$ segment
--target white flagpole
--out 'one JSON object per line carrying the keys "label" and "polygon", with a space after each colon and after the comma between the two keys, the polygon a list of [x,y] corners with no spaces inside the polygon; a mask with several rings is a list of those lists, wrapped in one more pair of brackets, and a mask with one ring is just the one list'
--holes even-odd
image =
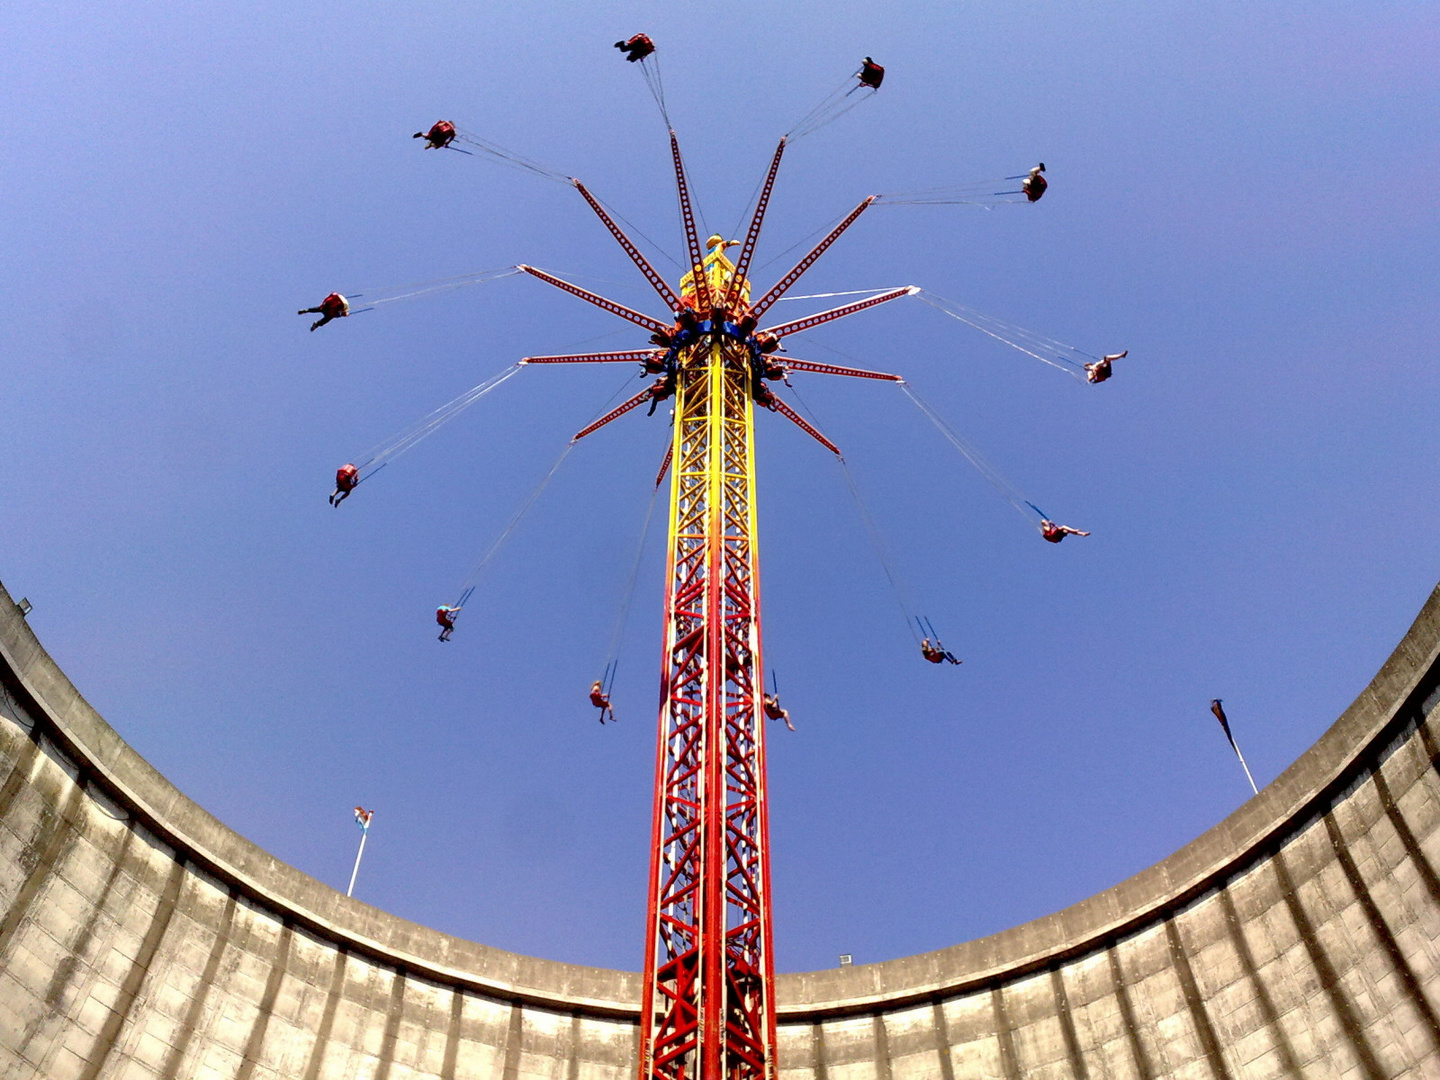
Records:
{"label": "white flagpole", "polygon": [[1258,789],[1237,743],[1233,741],[1233,735],[1230,740],[1240,762],[1254,794],[1258,796]]}
{"label": "white flagpole", "polygon": [[1258,796],[1258,788],[1230,728],[1228,718],[1224,712],[1221,699],[1212,699],[1211,706],[1211,712],[1220,723],[1229,743],[1236,754],[1254,794]]}
{"label": "white flagpole", "polygon": [[349,884],[347,891],[347,897],[353,896],[353,891],[368,834],[368,822],[362,830],[362,837],[357,854]]}

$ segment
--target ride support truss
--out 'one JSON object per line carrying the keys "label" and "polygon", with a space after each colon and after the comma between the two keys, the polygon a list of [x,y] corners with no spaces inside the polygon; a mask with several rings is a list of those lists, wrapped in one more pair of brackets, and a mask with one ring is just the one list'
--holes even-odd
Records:
{"label": "ride support truss", "polygon": [[657,756],[640,1073],[643,1080],[770,1080],[774,1075],[775,1028],[763,712],[751,383],[748,354],[734,339],[703,339],[681,356],[676,393],[660,734]]}
{"label": "ride support truss", "polygon": [[573,183],[665,303],[672,304],[673,324],[659,321],[527,264],[518,269],[652,332],[650,349],[526,357],[521,364],[640,362],[642,373],[660,378],[575,434],[572,445],[641,406],[673,400],[674,436],[655,483],[671,472],[671,507],[659,716],[639,1058],[639,1080],[775,1080],[777,1075],[762,656],[753,446],[755,408],[757,404],[791,421],[838,456],[838,447],[779,398],[767,384],[786,379],[787,370],[895,381],[898,376],[806,361],[787,362],[779,355],[781,338],[914,293],[910,287],[889,290],[826,312],[757,331],[760,319],[875,199],[862,202],[753,306],[746,275],[786,143],[777,147],[737,265],[728,262],[724,237],[711,236],[702,252],[679,146],[672,130],[671,148],[690,269],[671,290],[586,187]]}

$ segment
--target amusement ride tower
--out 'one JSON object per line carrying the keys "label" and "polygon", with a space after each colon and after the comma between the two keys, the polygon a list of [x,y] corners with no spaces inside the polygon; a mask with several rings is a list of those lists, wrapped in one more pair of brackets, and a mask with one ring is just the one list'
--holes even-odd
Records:
{"label": "amusement ride tower", "polygon": [[577,440],[644,403],[674,398],[674,437],[660,475],[673,463],[666,587],[666,618],[652,834],[639,1072],[643,1080],[763,1080],[775,1077],[775,1021],[763,701],[763,679],[753,440],[755,405],[781,413],[838,455],[838,449],[777,397],[766,384],[796,370],[899,381],[898,377],[844,367],[772,358],[783,337],[912,293],[912,288],[892,289],[817,315],[760,329],[761,318],[874,200],[863,201],[764,296],[752,303],[747,273],[785,147],[780,140],[737,261],[730,262],[723,237],[710,237],[702,254],[678,142],[672,130],[670,142],[691,268],[675,293],[579,181],[572,181],[674,314],[673,324],[662,323],[530,266],[520,269],[652,331],[653,350],[527,358],[526,363],[641,362],[657,381],[576,435]]}

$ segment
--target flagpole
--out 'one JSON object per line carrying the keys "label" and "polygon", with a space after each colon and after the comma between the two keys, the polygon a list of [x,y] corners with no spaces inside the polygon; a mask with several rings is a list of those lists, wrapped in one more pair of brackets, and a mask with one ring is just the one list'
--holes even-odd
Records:
{"label": "flagpole", "polygon": [[1258,789],[1238,745],[1234,742],[1232,736],[1232,745],[1240,762],[1254,794],[1258,796]]}
{"label": "flagpole", "polygon": [[347,897],[353,896],[353,892],[368,834],[368,822],[362,830],[362,838],[359,847],[347,890]]}
{"label": "flagpole", "polygon": [[1236,754],[1254,794],[1258,796],[1258,788],[1230,728],[1228,718],[1224,711],[1221,699],[1216,698],[1211,700],[1211,712],[1219,722],[1229,743]]}

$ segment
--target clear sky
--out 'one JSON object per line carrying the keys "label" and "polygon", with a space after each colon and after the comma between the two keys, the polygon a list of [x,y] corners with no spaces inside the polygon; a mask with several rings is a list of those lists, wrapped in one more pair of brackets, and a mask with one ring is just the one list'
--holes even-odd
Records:
{"label": "clear sky", "polygon": [[[871,194],[985,180],[1046,162],[1051,191],[1036,207],[875,207],[805,279],[805,293],[911,283],[1092,352],[1131,350],[1108,384],[1086,387],[910,299],[791,341],[792,354],[898,370],[1032,500],[1093,536],[1046,545],[891,386],[808,377],[794,383],[851,463],[912,595],[965,664],[935,668],[917,656],[835,463],[777,416],[757,424],[766,644],[798,732],[770,731],[776,949],[782,971],[895,957],[989,933],[1070,904],[1160,859],[1240,806],[1249,789],[1206,706],[1218,695],[1262,784],[1295,760],[1366,685],[1440,576],[1437,131],[1440,126],[1440,17],[1433,3],[756,4],[10,4],[0,15],[0,574],[49,650],[118,732],[200,804],[281,858],[343,889],[358,838],[350,807],[377,810],[357,896],[401,915],[505,949],[624,969],[641,965],[664,533],[652,529],[615,687],[618,725],[598,726],[585,689],[600,672],[667,426],[639,411],[579,446],[486,573],[451,645],[436,644],[433,607],[448,600],[574,431],[620,389],[625,370],[529,369],[386,469],[337,512],[325,503],[336,466],[525,354],[643,345],[644,333],[524,277],[393,305],[310,332],[295,312],[324,296],[532,261],[664,314],[574,191],[476,157],[426,152],[409,135],[442,116],[581,179],[674,256],[680,248],[663,128],[639,76],[610,43],[643,29],[659,42],[669,100],[707,223],[732,228],[782,132],[870,54],[888,69],[881,94],[787,154],[758,265]],[[754,274],[761,288],[785,270],[784,258]]]}

